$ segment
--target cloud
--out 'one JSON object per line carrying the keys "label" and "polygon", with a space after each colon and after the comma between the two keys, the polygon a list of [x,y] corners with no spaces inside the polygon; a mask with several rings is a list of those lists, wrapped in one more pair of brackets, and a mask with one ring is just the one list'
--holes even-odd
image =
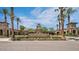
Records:
{"label": "cloud", "polygon": [[30,12],[32,14],[30,15],[36,16],[36,17],[40,15],[43,10],[43,9],[39,7],[34,9]]}
{"label": "cloud", "polygon": [[55,23],[57,15],[56,11],[55,13],[55,8],[49,8],[45,10],[37,17],[40,19],[45,21],[43,22],[50,23],[54,22]]}
{"label": "cloud", "polygon": [[[38,23],[39,23],[43,26],[47,27],[47,28],[51,27],[55,27],[56,28],[57,21],[56,20],[57,14],[54,10],[56,9],[54,8],[48,8],[44,10],[42,9],[44,8],[36,8],[30,13],[36,17],[36,18],[33,19],[29,17],[19,17],[23,20],[20,21],[23,23],[20,23],[29,28],[35,28],[37,24]],[[42,12],[42,10],[43,10],[43,11]]]}

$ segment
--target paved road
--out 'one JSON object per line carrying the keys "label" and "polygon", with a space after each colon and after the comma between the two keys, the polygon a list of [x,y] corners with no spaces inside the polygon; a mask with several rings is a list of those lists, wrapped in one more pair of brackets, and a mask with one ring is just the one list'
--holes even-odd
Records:
{"label": "paved road", "polygon": [[0,51],[79,51],[79,41],[21,41],[7,42],[1,42],[0,40]]}

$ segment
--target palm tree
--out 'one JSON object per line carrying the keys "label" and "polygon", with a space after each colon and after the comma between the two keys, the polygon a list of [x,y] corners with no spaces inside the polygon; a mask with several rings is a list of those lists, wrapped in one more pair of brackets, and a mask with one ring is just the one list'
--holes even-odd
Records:
{"label": "palm tree", "polygon": [[12,33],[12,41],[14,38],[14,9],[15,8],[11,7],[11,16],[10,14],[11,20],[11,26],[12,28],[11,27]]}
{"label": "palm tree", "polygon": [[63,7],[59,7],[60,11],[61,19],[61,27],[62,27],[61,31],[62,39],[64,39],[64,16],[63,11],[64,13],[64,8]]}
{"label": "palm tree", "polygon": [[1,12],[4,16],[4,21],[7,22],[7,18],[8,10],[6,9],[2,9],[1,11],[0,9],[0,14]]}
{"label": "palm tree", "polygon": [[59,27],[59,31],[60,33],[61,24],[60,15],[57,16],[58,20],[57,18]]}
{"label": "palm tree", "polygon": [[26,27],[24,25],[20,25],[20,27],[21,33],[25,35],[24,31]]}
{"label": "palm tree", "polygon": [[[70,7],[71,8],[67,8],[66,15],[66,16],[68,19],[68,24],[70,23],[70,18],[73,13],[77,11],[77,10]],[[69,25],[68,26],[68,34],[70,29]]]}
{"label": "palm tree", "polygon": [[17,23],[17,30],[19,30],[19,26],[20,18],[18,18],[16,19]]}
{"label": "palm tree", "polygon": [[19,26],[20,18],[16,18],[17,24],[17,33],[18,35]]}
{"label": "palm tree", "polygon": [[60,7],[54,11],[59,11],[60,13],[59,12],[61,24],[61,31],[62,39],[64,39],[64,14],[65,8],[63,7]]}
{"label": "palm tree", "polygon": [[5,25],[5,32],[4,36],[7,36],[7,18],[8,10],[6,9],[2,9],[0,12],[1,13],[4,15],[4,19]]}
{"label": "palm tree", "polygon": [[68,24],[70,23],[70,15],[77,11],[77,10],[70,7],[70,8],[67,9],[67,12]]}
{"label": "palm tree", "polygon": [[56,25],[57,27],[57,32],[58,30],[58,24]]}

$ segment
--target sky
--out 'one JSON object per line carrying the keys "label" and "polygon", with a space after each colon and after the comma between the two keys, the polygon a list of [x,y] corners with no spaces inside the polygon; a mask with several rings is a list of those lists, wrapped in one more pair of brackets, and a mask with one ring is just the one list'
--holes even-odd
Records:
{"label": "sky", "polygon": [[[58,24],[57,17],[57,16],[59,12],[55,12],[55,9],[57,9],[57,7],[14,7],[14,15],[17,17],[19,17],[21,22],[20,21],[20,25],[23,25],[27,28],[25,29],[30,28],[36,28],[36,26],[39,22],[42,26],[49,28],[53,28],[56,29],[57,28],[56,25]],[[76,22],[78,23],[77,26],[78,27],[79,27],[79,8],[78,7],[74,9],[78,10],[72,14],[71,17],[71,21]],[[10,17],[11,16],[7,15],[7,22],[9,23],[9,27],[11,27],[11,26],[10,23],[11,25]],[[4,21],[4,17],[2,13],[0,13],[0,21]],[[14,20],[14,28],[16,29],[17,28],[16,17]],[[65,20],[65,25],[64,23],[65,28],[68,26],[66,25],[68,22],[67,21],[67,17]],[[6,8],[6,10],[7,8],[9,13],[10,11],[10,7],[6,7]],[[0,11],[4,8],[5,8],[5,7],[1,7],[0,6]]]}

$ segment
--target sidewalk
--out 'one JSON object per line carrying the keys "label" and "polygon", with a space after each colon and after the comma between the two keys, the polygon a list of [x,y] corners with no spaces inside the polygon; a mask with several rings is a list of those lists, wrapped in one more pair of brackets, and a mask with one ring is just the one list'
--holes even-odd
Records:
{"label": "sidewalk", "polygon": [[0,38],[0,41],[10,41],[12,39],[10,38]]}

